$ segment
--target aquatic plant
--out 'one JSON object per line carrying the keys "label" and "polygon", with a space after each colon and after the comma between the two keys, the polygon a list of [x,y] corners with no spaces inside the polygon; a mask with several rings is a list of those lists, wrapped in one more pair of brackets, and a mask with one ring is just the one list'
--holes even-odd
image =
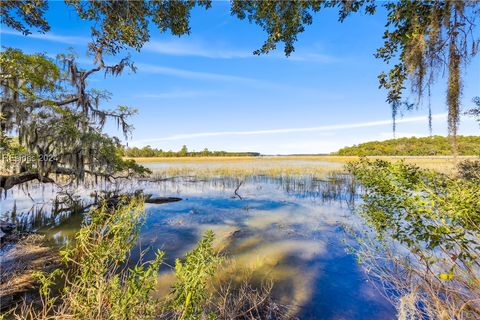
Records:
{"label": "aquatic plant", "polygon": [[[37,272],[37,278],[40,284],[41,307],[37,307],[32,304],[26,304],[14,314],[16,319],[151,319],[156,311],[158,301],[151,297],[151,293],[155,287],[159,267],[163,259],[163,252],[158,251],[152,261],[145,263],[140,262],[129,268],[127,264],[130,252],[136,241],[143,216],[143,198],[132,198],[122,202],[114,208],[103,205],[96,209],[89,212],[82,227],[75,237],[75,241],[60,252],[64,266],[50,273]],[[64,282],[62,290],[55,290],[56,286]]]}
{"label": "aquatic plant", "polygon": [[358,211],[370,229],[365,230],[357,254],[368,271],[384,284],[384,288],[393,296],[400,315],[404,319],[428,318],[433,319],[471,319],[480,317],[480,189],[477,182],[448,176],[401,162],[395,163],[380,160],[372,161],[364,159],[348,165],[349,170],[364,189],[363,202]]}
{"label": "aquatic plant", "polygon": [[[211,230],[206,232],[201,241],[198,243],[197,247],[187,254],[183,260],[177,259],[175,265],[175,273],[176,281],[174,285],[171,300],[167,306],[173,308],[179,319],[201,319],[205,312],[204,306],[210,297],[208,287],[208,283],[219,266],[221,259],[213,248],[214,234]],[[214,314],[209,314],[208,318],[215,318]]]}

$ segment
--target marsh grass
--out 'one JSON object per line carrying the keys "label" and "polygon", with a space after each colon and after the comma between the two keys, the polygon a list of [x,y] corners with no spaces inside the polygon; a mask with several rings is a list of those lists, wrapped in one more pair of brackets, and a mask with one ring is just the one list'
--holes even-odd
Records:
{"label": "marsh grass", "polygon": [[257,285],[251,276],[244,275],[239,283],[229,279],[214,284],[214,294],[208,306],[212,313],[217,315],[218,319],[243,319],[247,320],[262,319],[274,319],[278,320],[297,319],[293,314],[291,306],[281,305],[272,298],[272,291],[274,283],[266,278]]}
{"label": "marsh grass", "polygon": [[177,259],[175,265],[175,273],[176,281],[173,287],[173,291],[167,304],[167,309],[172,309],[171,317],[182,320],[187,319],[202,319],[205,315],[209,318],[214,319],[216,318],[214,313],[208,313],[205,308],[205,304],[211,297],[211,289],[209,292],[209,283],[218,269],[222,260],[216,251],[213,246],[214,238],[214,233],[211,231],[207,231],[194,250],[186,254],[183,260]]}
{"label": "marsh grass", "polygon": [[[229,167],[207,168],[177,167],[172,167],[157,171],[150,178],[158,180],[179,177],[190,177],[200,179],[205,179],[213,177],[232,177],[243,178],[255,176],[280,177],[291,176],[311,176],[317,178],[322,178],[336,170],[328,167],[320,166],[312,166],[308,167],[304,166],[300,167],[292,166],[280,166],[276,167]],[[338,169],[338,173],[343,170]]]}
{"label": "marsh grass", "polygon": [[[343,165],[362,159],[356,156],[262,156],[260,157],[189,157],[167,158],[154,157],[146,158],[133,158],[140,163],[164,163],[168,166],[154,169],[154,174],[165,177],[184,176],[210,177],[215,176],[235,176],[240,177],[256,175],[277,176],[288,175],[292,176],[311,175],[319,178],[330,172],[344,172]],[[377,157],[365,157],[372,160],[378,159],[396,163],[400,161],[418,166],[424,169],[431,169],[448,174],[455,174],[457,162],[475,159],[475,156],[464,156],[455,158],[450,156],[379,156]]]}

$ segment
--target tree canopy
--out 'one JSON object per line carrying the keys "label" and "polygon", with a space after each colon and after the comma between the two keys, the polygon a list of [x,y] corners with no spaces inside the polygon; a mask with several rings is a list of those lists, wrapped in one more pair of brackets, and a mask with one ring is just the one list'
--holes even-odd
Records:
{"label": "tree canopy", "polygon": [[[136,111],[126,106],[106,109],[100,105],[108,100],[109,93],[96,90],[88,87],[88,77],[101,71],[106,75],[118,76],[126,67],[136,71],[128,56],[119,60],[118,64],[108,65],[104,62],[104,55],[116,55],[129,46],[138,50],[150,39],[148,25],[152,21],[161,32],[169,31],[175,35],[187,34],[190,30],[189,23],[190,11],[195,5],[209,7],[210,1],[81,1],[69,0],[65,2],[74,8],[80,18],[96,22],[91,30],[92,40],[89,45],[89,53],[93,56],[94,68],[87,70],[80,69],[73,54],[60,54],[55,61],[42,54],[26,54],[14,48],[7,48],[1,52],[0,71],[2,98],[0,102],[0,146],[4,152],[1,160],[4,165],[0,178],[0,188],[7,189],[19,184],[36,179],[42,182],[54,182],[52,175],[68,175],[75,181],[82,180],[88,175],[111,178],[120,173],[144,173],[149,171],[130,160],[122,160],[120,139],[104,134],[103,128],[107,119],[115,120],[126,137],[132,129],[127,120]],[[48,7],[48,1],[1,1],[2,23],[27,35],[34,29],[45,33],[51,29],[44,15]],[[10,138],[11,133],[17,136],[16,140]]]}
{"label": "tree canopy", "polygon": [[[363,143],[349,147],[345,147],[336,152],[335,155],[348,156],[417,156],[452,155],[450,143],[450,139],[442,136],[433,136],[429,137],[422,137],[400,138],[381,141],[375,141]],[[458,155],[480,155],[480,136],[458,136]]]}
{"label": "tree canopy", "polygon": [[[0,89],[3,97],[0,102],[1,122],[0,143],[6,155],[2,160],[10,168],[9,172],[14,175],[0,176],[0,187],[8,189],[17,184],[36,179],[45,182],[53,182],[52,175],[67,175],[77,179],[83,179],[85,174],[109,178],[118,172],[141,173],[146,171],[132,162],[123,161],[119,152],[120,142],[118,138],[110,137],[101,131],[108,118],[115,120],[125,135],[129,134],[131,128],[126,119],[135,113],[134,109],[122,106],[112,109],[101,108],[100,104],[108,99],[108,93],[88,88],[87,78],[100,70],[117,76],[124,68],[132,65],[126,58],[115,65],[105,65],[102,60],[94,69],[84,70],[79,68],[73,55],[59,55],[56,61],[41,54],[26,54],[17,49],[8,48],[0,54]],[[15,141],[7,134],[14,133],[18,137]],[[19,144],[23,149],[14,145]]]}
{"label": "tree canopy", "polygon": [[[91,28],[92,41],[89,46],[95,54],[99,53],[116,54],[126,47],[130,47],[139,50],[150,38],[149,24],[153,23],[160,32],[170,32],[174,35],[180,36],[190,32],[189,20],[191,9],[198,5],[209,9],[211,0],[139,1],[119,1],[99,0],[93,1],[65,0],[66,4],[72,7],[81,19],[96,22]],[[2,23],[26,35],[30,34],[32,29],[43,33],[50,30],[50,26],[43,13],[48,9],[48,0],[35,0],[33,1],[1,1]]]}
{"label": "tree canopy", "polygon": [[189,151],[185,145],[181,150],[177,151],[178,152],[169,150],[167,151],[161,149],[153,148],[148,145],[141,148],[136,147],[130,148],[125,148],[123,151],[123,155],[127,157],[193,157],[222,157],[235,156],[233,157],[242,156],[259,156],[260,154],[256,152],[238,152],[216,151],[211,151],[206,148],[201,151]]}

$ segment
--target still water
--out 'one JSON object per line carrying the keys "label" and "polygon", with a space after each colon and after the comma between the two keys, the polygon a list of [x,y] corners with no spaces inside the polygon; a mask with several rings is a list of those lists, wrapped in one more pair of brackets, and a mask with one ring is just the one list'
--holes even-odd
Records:
{"label": "still water", "polygon": [[[152,253],[158,248],[166,252],[168,265],[173,265],[175,258],[180,257],[193,248],[206,230],[213,230],[216,235],[216,245],[231,257],[237,270],[247,270],[261,278],[272,280],[274,284],[274,295],[280,302],[295,306],[299,319],[395,319],[395,311],[351,254],[346,250],[355,243],[344,230],[344,226],[354,226],[357,220],[351,210],[357,198],[342,180],[348,177],[318,179],[311,176],[297,177],[280,177],[253,176],[249,177],[176,178],[153,182],[147,181],[130,182],[121,186],[126,190],[141,189],[156,196],[168,196],[181,197],[182,201],[158,205],[146,204],[147,217],[141,233],[138,245],[133,254],[133,261],[142,249],[150,248]],[[56,191],[44,186],[27,190],[13,190],[0,204],[2,218],[12,219],[12,206],[15,201],[15,219],[24,226],[46,234],[56,245],[69,241],[78,229],[82,220],[81,215],[49,215],[49,199]],[[167,292],[172,280],[172,269],[166,265],[159,275],[161,285],[158,289],[159,295]],[[88,194],[90,188],[86,188],[79,193]],[[32,208],[32,200],[38,205]],[[153,256],[148,254],[144,258],[148,259]]]}

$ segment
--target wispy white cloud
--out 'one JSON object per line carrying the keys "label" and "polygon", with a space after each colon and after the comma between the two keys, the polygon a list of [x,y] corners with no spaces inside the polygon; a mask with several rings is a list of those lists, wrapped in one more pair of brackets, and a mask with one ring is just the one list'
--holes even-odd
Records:
{"label": "wispy white cloud", "polygon": [[[39,34],[41,33],[32,33],[26,37],[41,40],[61,43],[74,45],[79,44],[83,45],[89,43],[90,39],[86,37],[57,35],[53,33]],[[23,34],[17,31],[10,30],[6,30],[2,29],[0,32],[1,34],[17,36],[21,37],[25,37]]]}
{"label": "wispy white cloud", "polygon": [[[368,122],[345,124],[341,124],[321,126],[314,127],[294,128],[268,129],[264,130],[242,131],[231,131],[209,132],[178,134],[161,138],[138,140],[133,142],[133,144],[138,144],[154,142],[191,139],[194,138],[215,137],[222,136],[244,136],[265,135],[289,133],[311,132],[332,131],[368,127],[391,125],[392,119],[387,120],[373,121]],[[427,116],[420,116],[416,117],[410,117],[396,120],[397,123],[404,123],[423,122],[428,121]],[[446,120],[447,114],[445,113],[432,115],[432,118],[436,120]]]}
{"label": "wispy white cloud", "polygon": [[[283,52],[279,51],[264,55],[258,56],[254,55],[252,50],[233,48],[220,44],[214,44],[188,38],[181,38],[172,40],[152,40],[146,43],[143,48],[146,51],[167,55],[175,56],[196,57],[219,59],[242,59],[249,58],[272,59],[282,59],[286,61],[314,62],[323,63],[330,63],[339,61],[339,58],[320,52],[318,48],[308,49],[300,49],[296,52],[292,53],[289,57],[285,57]],[[28,35],[28,38],[67,44],[72,45],[85,45],[92,40],[87,37],[60,35],[50,32],[45,34],[35,33]],[[6,30],[2,29],[1,34],[25,37],[22,33],[12,30]]]}
{"label": "wispy white cloud", "polygon": [[306,52],[302,53],[297,53],[299,54],[294,53],[288,57],[286,59],[294,61],[307,62],[329,63],[332,63],[340,61],[340,59],[336,57],[330,55],[318,53],[310,52]]}
{"label": "wispy white cloud", "polygon": [[144,49],[152,52],[169,55],[180,56],[189,56],[209,58],[231,59],[236,58],[247,58],[253,56],[252,52],[245,50],[229,49],[216,45],[207,45],[202,42],[193,40],[175,39],[176,40],[163,41],[153,40],[145,44]]}
{"label": "wispy white cloud", "polygon": [[181,78],[191,79],[208,80],[216,81],[239,82],[257,83],[261,83],[263,81],[252,78],[230,75],[215,73],[196,71],[155,65],[142,63],[138,63],[136,66],[139,72],[146,73],[160,74],[173,76]]}
{"label": "wispy white cloud", "polygon": [[[199,71],[194,71],[185,69],[169,67],[145,63],[136,63],[137,73],[146,73],[166,75],[169,76],[186,79],[211,81],[235,83],[259,87],[273,88],[277,90],[295,90],[297,93],[302,92],[306,93],[319,92],[317,88],[313,89],[307,87],[290,85],[279,82],[234,75]],[[342,97],[334,94],[326,94],[325,98],[334,99],[338,99]]]}
{"label": "wispy white cloud", "polygon": [[338,58],[321,52],[319,48],[304,49],[300,48],[288,57],[285,56],[281,50],[276,51],[265,55],[258,56],[253,54],[253,49],[249,50],[243,49],[229,48],[224,45],[214,44],[188,38],[177,39],[165,41],[153,40],[144,45],[144,50],[167,55],[198,57],[220,59],[242,59],[246,58],[269,59],[282,59],[286,61],[316,62],[321,63],[328,63],[339,62]]}
{"label": "wispy white cloud", "polygon": [[[296,50],[287,58],[292,61],[309,62],[327,64],[341,62],[345,61],[347,57],[335,55],[326,52],[329,52],[321,42],[314,42],[309,44],[306,46],[297,46]],[[282,51],[281,53],[284,58],[285,58]]]}
{"label": "wispy white cloud", "polygon": [[211,91],[189,90],[183,90],[178,89],[174,90],[165,92],[145,93],[136,94],[135,96],[138,98],[166,99],[187,98],[201,97],[208,96],[216,96],[222,94],[219,92]]}

